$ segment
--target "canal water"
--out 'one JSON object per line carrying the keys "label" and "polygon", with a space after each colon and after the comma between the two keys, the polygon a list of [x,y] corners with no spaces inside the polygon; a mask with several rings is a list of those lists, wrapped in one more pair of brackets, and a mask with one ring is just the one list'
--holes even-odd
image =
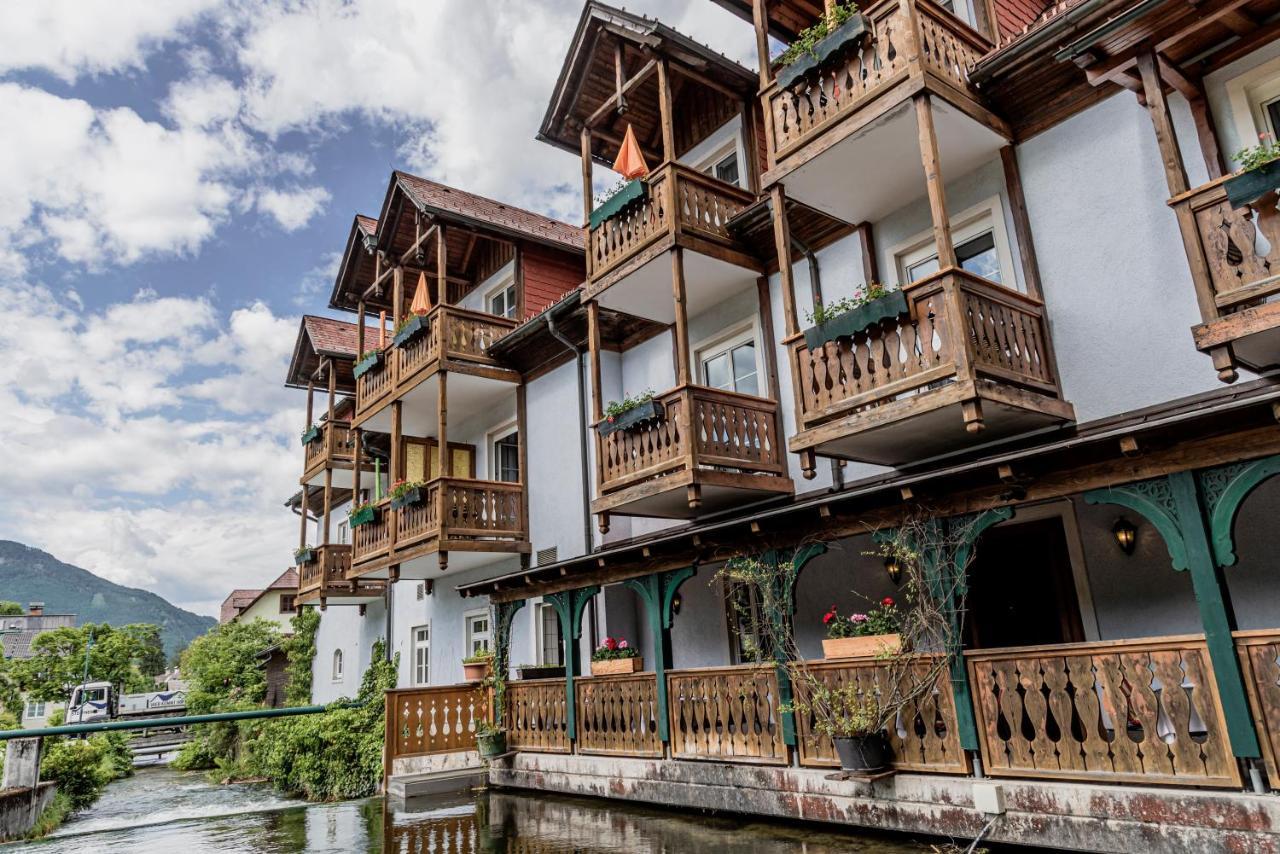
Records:
{"label": "canal water", "polygon": [[32,854],[203,854],[217,852],[260,852],[282,854],[300,852],[440,854],[631,852],[654,854],[741,852],[748,854],[833,854],[840,851],[873,854],[926,854],[935,850],[929,843],[890,836],[834,833],[810,825],[788,825],[658,810],[613,802],[501,791],[427,799],[392,811],[378,798],[329,804],[311,804],[279,797],[264,785],[212,785],[199,773],[151,767],[112,785],[95,805],[40,842],[0,847],[0,852],[28,851]]}

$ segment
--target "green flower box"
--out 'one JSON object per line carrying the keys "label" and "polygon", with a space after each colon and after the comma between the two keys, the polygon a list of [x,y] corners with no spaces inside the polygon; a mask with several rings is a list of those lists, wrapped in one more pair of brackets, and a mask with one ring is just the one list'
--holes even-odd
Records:
{"label": "green flower box", "polygon": [[879,298],[870,301],[805,330],[804,334],[807,348],[811,350],[820,349],[828,342],[841,337],[850,337],[882,322],[909,313],[906,297],[902,290],[895,290]]}
{"label": "green flower box", "polygon": [[425,316],[416,314],[404,323],[393,339],[394,346],[401,347],[418,337],[430,327]]}
{"label": "green flower box", "polygon": [[382,360],[382,353],[375,352],[357,362],[353,370],[353,376],[357,379],[380,364]]}
{"label": "green flower box", "polygon": [[643,424],[655,421],[662,421],[665,417],[665,408],[659,401],[649,400],[634,407],[619,415],[604,421],[597,425],[597,430],[601,436],[606,436],[616,431],[632,429]]}
{"label": "green flower box", "polygon": [[310,547],[305,549],[295,550],[294,555],[296,565],[301,566],[314,562],[316,558],[315,550]]}
{"label": "green flower box", "polygon": [[321,427],[313,425],[301,435],[301,444],[305,446],[318,439],[321,435]]}
{"label": "green flower box", "polygon": [[1273,160],[1226,179],[1223,184],[1229,203],[1235,208],[1251,205],[1263,196],[1280,188],[1280,160]]}
{"label": "green flower box", "polygon": [[399,509],[420,503],[424,496],[422,488],[415,488],[408,490],[398,497],[393,497],[390,502],[391,509]]}
{"label": "green flower box", "polygon": [[488,759],[502,755],[507,752],[507,742],[506,733],[501,731],[477,736],[477,746],[480,757]]}
{"label": "green flower box", "polygon": [[871,31],[868,20],[862,14],[855,14],[837,28],[815,44],[812,53],[804,53],[793,62],[779,70],[776,77],[778,86],[783,89],[789,88],[806,76],[824,66],[834,57],[841,55],[847,49],[859,46]]}
{"label": "green flower box", "polygon": [[589,220],[590,228],[594,229],[601,224],[619,213],[631,204],[647,197],[648,192],[647,185],[643,179],[634,179],[627,184],[598,207],[592,211]]}
{"label": "green flower box", "polygon": [[376,521],[378,515],[376,506],[367,506],[357,510],[353,513],[349,514],[349,526],[353,529],[366,524],[370,524]]}

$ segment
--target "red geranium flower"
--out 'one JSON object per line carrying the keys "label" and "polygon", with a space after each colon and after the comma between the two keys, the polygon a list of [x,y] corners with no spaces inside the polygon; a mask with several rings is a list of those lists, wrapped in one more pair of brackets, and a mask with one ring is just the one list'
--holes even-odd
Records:
{"label": "red geranium flower", "polygon": [[881,602],[882,606],[889,607],[894,607],[895,603],[892,597],[885,597]]}
{"label": "red geranium flower", "polygon": [[611,637],[605,637],[603,644],[605,648],[611,651],[615,650],[617,647],[617,642]]}
{"label": "red geranium flower", "polygon": [[836,616],[836,612],[833,610],[826,613],[823,617],[823,624],[825,625],[830,623],[832,619]]}

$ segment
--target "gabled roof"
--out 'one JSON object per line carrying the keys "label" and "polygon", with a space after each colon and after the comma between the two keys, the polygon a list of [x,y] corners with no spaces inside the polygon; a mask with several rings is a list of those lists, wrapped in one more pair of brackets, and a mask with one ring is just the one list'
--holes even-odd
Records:
{"label": "gabled roof", "polygon": [[0,657],[20,660],[32,658],[32,644],[36,637],[43,632],[39,630],[21,630],[14,632],[8,632],[0,636]]}
{"label": "gabled roof", "polygon": [[335,304],[338,294],[345,289],[361,293],[374,281],[376,268],[374,250],[379,220],[358,213],[354,218],[330,296],[330,304],[338,308],[343,308]]}
{"label": "gabled roof", "polygon": [[299,586],[299,576],[296,567],[290,567],[282,573],[264,589],[238,589],[233,591],[222,604],[220,615],[220,622],[227,622],[249,609],[264,596],[272,592],[283,593],[296,592]]}
{"label": "gabled roof", "polygon": [[263,592],[261,590],[253,589],[234,589],[223,602],[220,609],[219,623],[224,623],[228,622],[237,616]]}
{"label": "gabled roof", "polygon": [[[354,393],[355,382],[351,372],[358,355],[357,348],[357,324],[333,318],[311,315],[303,315],[286,377],[285,386],[295,388],[306,388],[308,380],[320,366],[323,359],[334,358],[338,376],[337,385],[339,392]],[[366,348],[379,337],[377,327],[366,323],[365,330]]]}

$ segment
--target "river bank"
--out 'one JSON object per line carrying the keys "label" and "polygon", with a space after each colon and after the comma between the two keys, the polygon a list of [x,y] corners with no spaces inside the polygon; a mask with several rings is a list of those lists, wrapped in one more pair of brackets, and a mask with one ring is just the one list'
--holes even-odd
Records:
{"label": "river bank", "polygon": [[319,805],[285,798],[260,785],[215,785],[201,774],[162,768],[141,769],[131,778],[112,784],[96,804],[71,819],[43,841],[0,846],[0,851],[39,854],[101,854],[129,851],[135,854],[221,854],[225,852],[271,852],[277,854],[324,852],[365,854],[405,850],[481,852],[534,849],[545,852],[675,852],[771,854],[832,854],[849,851],[870,854],[929,854],[930,844],[888,835],[832,833],[801,825],[784,825],[632,807],[607,802],[500,791],[433,799],[389,810],[381,797]]}

